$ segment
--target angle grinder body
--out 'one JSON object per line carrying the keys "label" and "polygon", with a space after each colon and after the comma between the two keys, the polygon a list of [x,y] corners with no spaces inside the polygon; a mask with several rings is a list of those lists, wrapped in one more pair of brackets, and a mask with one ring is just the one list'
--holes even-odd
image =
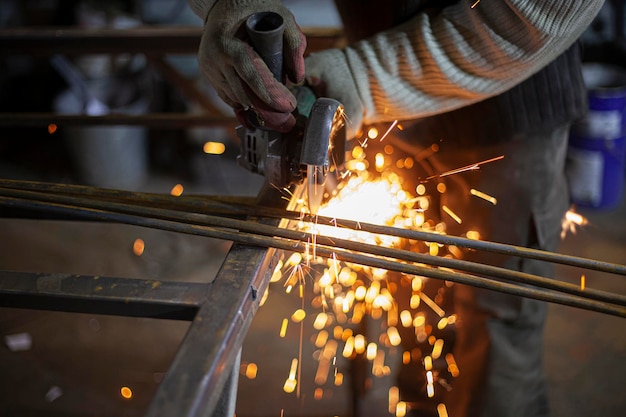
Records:
{"label": "angle grinder body", "polygon": [[249,128],[242,126],[236,127],[236,133],[240,141],[241,152],[238,158],[239,165],[250,171],[264,176],[268,185],[277,189],[288,188],[306,181],[308,206],[312,214],[316,213],[325,195],[331,193],[337,182],[333,176],[344,162],[346,135],[343,107],[337,100],[326,98],[316,98],[312,90],[307,87],[299,86],[292,89],[299,101],[295,112],[296,120],[295,127],[288,133],[281,133],[260,127],[256,128]]}
{"label": "angle grinder body", "polygon": [[[315,214],[327,192],[331,192],[336,184],[330,173],[337,173],[344,161],[346,137],[344,110],[342,105],[336,100],[329,98],[317,98],[312,89],[306,86],[295,86],[290,88],[298,100],[294,114],[296,121],[295,127],[288,133],[280,133],[262,126],[252,111],[248,119],[252,127],[237,126],[236,133],[240,141],[241,152],[238,158],[239,165],[250,171],[264,176],[266,180],[266,190],[271,188],[281,190],[306,181],[308,206],[311,213]],[[262,12],[250,16],[246,22],[246,30],[250,42],[278,80],[283,82],[282,67],[282,35],[284,28],[282,17],[276,13]]]}

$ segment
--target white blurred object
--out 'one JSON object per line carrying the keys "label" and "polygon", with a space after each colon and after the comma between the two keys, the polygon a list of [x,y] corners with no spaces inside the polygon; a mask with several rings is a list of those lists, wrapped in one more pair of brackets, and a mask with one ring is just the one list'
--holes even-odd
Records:
{"label": "white blurred object", "polygon": [[61,388],[55,385],[55,386],[50,387],[48,391],[45,396],[46,401],[51,402],[55,401],[57,399],[63,395],[63,392]]}
{"label": "white blurred object", "polygon": [[32,345],[32,336],[28,333],[16,333],[18,334],[6,335],[5,338],[5,343],[9,349],[13,352],[26,351],[31,349]]}

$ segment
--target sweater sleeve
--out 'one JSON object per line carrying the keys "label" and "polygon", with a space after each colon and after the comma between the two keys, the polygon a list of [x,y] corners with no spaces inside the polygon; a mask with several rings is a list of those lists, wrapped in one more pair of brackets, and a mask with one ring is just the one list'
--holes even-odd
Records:
{"label": "sweater sleeve", "polygon": [[[441,10],[420,13],[404,24],[347,47],[342,51],[354,85],[362,106],[363,119],[365,123],[417,118],[448,111],[477,102],[506,91],[537,72],[568,48],[591,22],[602,5],[603,0],[484,0],[473,7],[470,0],[462,0]],[[335,66],[336,75],[341,79],[347,77],[345,65],[341,75],[339,67]]]}

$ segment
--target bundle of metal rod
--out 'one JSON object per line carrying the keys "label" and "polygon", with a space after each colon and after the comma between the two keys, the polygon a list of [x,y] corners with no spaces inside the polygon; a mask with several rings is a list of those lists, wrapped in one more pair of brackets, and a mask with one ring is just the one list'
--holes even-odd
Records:
{"label": "bundle of metal rod", "polygon": [[139,206],[146,206],[195,213],[217,215],[226,217],[243,218],[247,216],[299,220],[357,230],[383,235],[388,235],[411,240],[425,241],[477,250],[538,260],[626,276],[626,266],[612,263],[501,243],[477,240],[416,230],[398,228],[350,220],[308,215],[298,212],[255,205],[255,199],[250,197],[212,196],[189,195],[176,197],[162,194],[134,192],[77,185],[0,179],[0,187],[8,189],[36,191],[58,195],[71,195],[81,199],[73,201],[78,206],[88,204],[94,199],[110,202],[121,202]]}
{"label": "bundle of metal rod", "polygon": [[[323,236],[261,224],[254,221],[147,206],[125,202],[110,201],[115,193],[120,193],[123,201],[125,192],[89,190],[92,194],[97,194],[106,200],[57,192],[65,186],[54,185],[49,187],[57,191],[36,191],[13,188],[0,188],[0,206],[23,209],[44,211],[87,219],[116,222],[222,239],[255,246],[270,247],[292,251],[311,252],[324,257],[334,257],[339,260],[410,274],[455,282],[619,316],[626,317],[626,297],[588,288],[584,290],[577,286],[555,280],[496,267],[459,260],[427,255],[394,248],[384,247]],[[604,264],[602,270],[612,269],[621,274],[626,274],[626,267],[612,264]],[[401,229],[391,228],[386,233],[400,235]],[[31,188],[46,188],[40,184],[28,183]]]}

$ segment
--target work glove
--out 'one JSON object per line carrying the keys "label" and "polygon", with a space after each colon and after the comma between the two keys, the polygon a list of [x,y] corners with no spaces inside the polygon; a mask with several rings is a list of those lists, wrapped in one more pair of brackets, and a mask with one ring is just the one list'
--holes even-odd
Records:
{"label": "work glove", "polygon": [[360,131],[363,123],[365,112],[365,108],[357,89],[357,79],[363,79],[367,85],[367,74],[362,65],[350,65],[348,58],[350,49],[330,49],[309,55],[305,60],[306,76],[306,83],[313,89],[317,96],[329,97],[338,100],[344,107],[346,122],[347,138],[352,140]]}
{"label": "work glove", "polygon": [[304,52],[306,48],[306,40],[290,11],[277,0],[191,0],[191,5],[195,12],[202,17],[206,16],[199,52],[199,63],[205,75],[217,91],[219,97],[234,109],[237,116],[242,123],[250,127],[245,112],[249,109],[254,110],[260,123],[265,126],[281,132],[288,132],[295,125],[295,118],[291,113],[296,107],[296,98],[282,82],[275,79],[269,69],[249,43],[245,29],[245,24],[248,17],[257,12],[275,12],[283,18],[285,29],[283,39],[283,62],[285,75],[294,83],[301,83],[304,79]]}

